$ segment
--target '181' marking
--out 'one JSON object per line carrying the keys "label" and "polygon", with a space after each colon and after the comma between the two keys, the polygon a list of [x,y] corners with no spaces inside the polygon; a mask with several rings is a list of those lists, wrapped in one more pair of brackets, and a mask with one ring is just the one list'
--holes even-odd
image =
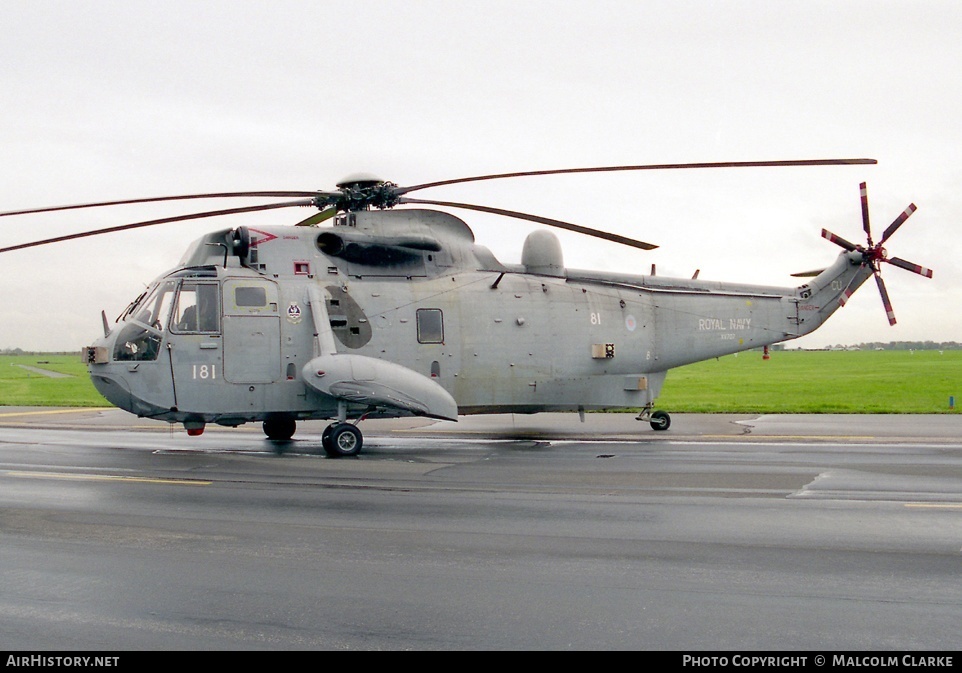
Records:
{"label": "'181' marking", "polygon": [[194,364],[192,370],[192,378],[204,380],[211,379],[211,380],[216,379],[216,365],[200,365]]}

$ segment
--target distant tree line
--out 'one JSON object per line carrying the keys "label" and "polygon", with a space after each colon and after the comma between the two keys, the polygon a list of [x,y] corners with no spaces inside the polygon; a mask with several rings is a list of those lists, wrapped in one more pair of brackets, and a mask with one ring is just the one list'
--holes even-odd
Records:
{"label": "distant tree line", "polygon": [[[867,342],[851,345],[838,344],[827,346],[821,349],[809,348],[803,350],[941,350],[962,350],[962,343],[957,342],[913,341],[891,341],[889,342]],[[771,351],[794,350],[794,346],[790,342],[786,344],[777,344],[770,347]],[[760,347],[754,350],[762,350]]]}
{"label": "distant tree line", "polygon": [[863,350],[873,350],[877,349],[892,350],[957,350],[962,349],[962,344],[955,342],[913,341],[900,341],[898,342],[875,342],[861,343],[856,346]]}
{"label": "distant tree line", "polygon": [[[913,341],[891,341],[889,342],[864,342],[852,345],[839,344],[827,346],[821,349],[806,349],[809,350],[941,350],[962,350],[962,343],[957,342]],[[770,347],[774,350],[790,350],[783,343]]]}

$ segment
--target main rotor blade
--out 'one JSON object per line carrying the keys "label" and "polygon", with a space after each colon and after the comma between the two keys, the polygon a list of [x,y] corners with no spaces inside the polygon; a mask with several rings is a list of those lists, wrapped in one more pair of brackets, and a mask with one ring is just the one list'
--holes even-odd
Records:
{"label": "main rotor blade", "polygon": [[0,213],[0,217],[5,216],[29,214],[117,205],[196,199],[229,198],[235,197],[266,198],[299,197],[338,195],[334,193],[328,193],[316,191],[265,191],[261,192],[238,192],[216,193],[154,197],[110,201],[82,204],[48,207],[4,212]]}
{"label": "main rotor blade", "polygon": [[913,202],[884,230],[882,238],[880,242],[880,245],[886,242],[897,230],[917,209],[917,208]]}
{"label": "main rotor blade", "polygon": [[893,308],[880,273],[876,270],[874,274],[878,286],[889,323],[893,326],[897,323]]}
{"label": "main rotor blade", "polygon": [[853,251],[857,249],[856,245],[823,228],[821,234],[822,237],[842,247],[848,251]]}
{"label": "main rotor blade", "polygon": [[336,215],[338,210],[335,206],[330,206],[299,222],[294,226],[311,226],[327,220]]}
{"label": "main rotor blade", "polygon": [[860,186],[861,214],[862,212],[863,229],[867,236],[869,247],[873,245],[870,226],[867,193],[867,184],[863,181]]}
{"label": "main rotor blade", "polygon": [[398,196],[417,190],[440,186],[469,182],[516,177],[581,173],[683,169],[707,168],[766,167],[844,165],[877,164],[877,160],[861,158],[859,159],[825,159],[803,160],[758,161],[713,162],[693,163],[677,163],[560,169],[494,174],[452,179],[399,188],[394,191]]}
{"label": "main rotor blade", "polygon": [[434,205],[465,209],[495,214],[534,222],[563,229],[646,250],[654,249],[659,246],[615,234],[598,230],[553,219],[509,210],[463,203],[405,198],[401,198],[398,203]]}
{"label": "main rotor blade", "polygon": [[884,259],[888,262],[894,265],[907,270],[929,278],[933,278],[933,272],[932,270],[910,262],[897,257]]}
{"label": "main rotor blade", "polygon": [[314,199],[227,209],[177,216],[93,230],[1,248],[0,253],[64,241],[161,224],[226,215],[298,206],[310,206],[314,204]]}

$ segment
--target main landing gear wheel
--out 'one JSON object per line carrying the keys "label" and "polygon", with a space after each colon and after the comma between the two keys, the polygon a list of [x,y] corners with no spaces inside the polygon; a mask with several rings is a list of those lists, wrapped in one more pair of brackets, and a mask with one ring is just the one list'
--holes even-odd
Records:
{"label": "main landing gear wheel", "polygon": [[263,421],[263,431],[269,440],[286,441],[292,438],[296,429],[296,421],[292,418],[275,418]]}
{"label": "main landing gear wheel", "polygon": [[322,445],[327,455],[333,458],[357,456],[360,452],[363,442],[362,433],[356,426],[345,422],[329,425],[322,434]]}
{"label": "main landing gear wheel", "polygon": [[659,410],[652,413],[649,421],[653,430],[658,431],[662,431],[667,430],[670,426],[671,421],[670,416],[667,412]]}

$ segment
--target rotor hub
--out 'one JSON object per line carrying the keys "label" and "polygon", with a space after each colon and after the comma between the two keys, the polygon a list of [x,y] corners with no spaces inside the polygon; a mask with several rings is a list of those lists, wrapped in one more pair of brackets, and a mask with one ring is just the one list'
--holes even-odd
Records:
{"label": "rotor hub", "polygon": [[382,209],[392,208],[398,204],[400,198],[397,192],[398,186],[394,183],[381,180],[370,174],[355,174],[337,183],[338,193],[327,193],[314,198],[313,205],[319,209],[323,209],[332,206],[336,208],[338,212],[356,212],[373,208]]}
{"label": "rotor hub", "polygon": [[885,261],[887,258],[887,252],[885,248],[880,245],[876,245],[867,249],[865,253],[868,261],[875,262]]}

